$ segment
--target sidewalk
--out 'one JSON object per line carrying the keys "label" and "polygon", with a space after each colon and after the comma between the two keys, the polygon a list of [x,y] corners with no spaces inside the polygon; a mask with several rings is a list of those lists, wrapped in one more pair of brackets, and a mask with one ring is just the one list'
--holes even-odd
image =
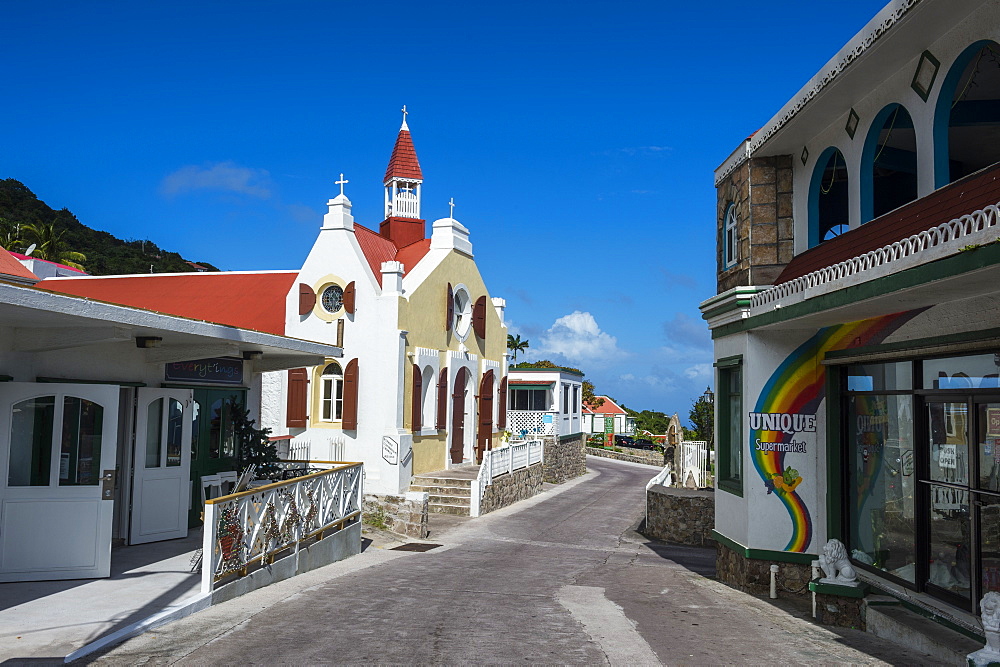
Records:
{"label": "sidewalk", "polygon": [[111,577],[106,579],[0,583],[0,661],[27,659],[50,659],[61,662],[66,655],[97,639],[148,617],[197,594],[200,586],[200,574],[192,571],[192,557],[201,545],[201,529],[191,532],[187,538],[149,544],[117,548],[112,551]]}

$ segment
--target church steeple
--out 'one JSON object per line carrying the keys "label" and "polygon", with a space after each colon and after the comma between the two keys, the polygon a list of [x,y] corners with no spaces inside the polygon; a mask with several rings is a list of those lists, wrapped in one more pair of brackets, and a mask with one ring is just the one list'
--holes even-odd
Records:
{"label": "church steeple", "polygon": [[424,222],[420,217],[420,206],[422,173],[406,120],[407,113],[405,105],[402,109],[403,119],[389,162],[384,180],[385,196],[385,219],[380,228],[380,234],[394,242],[397,247],[403,247],[424,238]]}

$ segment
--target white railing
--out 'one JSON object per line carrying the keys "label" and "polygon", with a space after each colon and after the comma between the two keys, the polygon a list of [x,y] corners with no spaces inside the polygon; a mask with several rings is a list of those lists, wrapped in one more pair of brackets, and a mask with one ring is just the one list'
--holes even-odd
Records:
{"label": "white railing", "polygon": [[508,410],[508,428],[516,437],[527,438],[542,435],[557,435],[557,413],[553,411],[536,411]]}
{"label": "white railing", "polygon": [[417,217],[419,214],[419,199],[413,192],[400,189],[395,193],[393,215],[400,217]]}
{"label": "white railing", "polygon": [[500,447],[484,452],[478,475],[471,485],[471,499],[470,516],[475,517],[480,516],[481,502],[487,486],[491,485],[495,478],[544,461],[544,444],[542,440],[528,440],[526,441],[513,441]]}
{"label": "white railing", "polygon": [[923,264],[957,252],[966,245],[996,241],[996,228],[1000,221],[1000,202],[939,225],[883,247],[818,270],[758,293],[751,299],[751,308],[769,304],[789,296],[836,282],[888,264],[894,264],[892,271],[898,271],[913,265]]}
{"label": "white railing", "polygon": [[202,578],[202,592],[211,592],[218,582],[233,577],[246,576],[251,569],[271,563],[279,553],[291,549],[296,553],[302,542],[323,538],[324,533],[335,532],[354,520],[360,519],[363,488],[361,463],[336,464],[330,469],[283,482],[271,484],[247,491],[205,501]]}
{"label": "white railing", "polygon": [[285,458],[293,460],[309,460],[311,457],[311,443],[309,439],[305,438],[297,438],[289,441],[288,454]]}

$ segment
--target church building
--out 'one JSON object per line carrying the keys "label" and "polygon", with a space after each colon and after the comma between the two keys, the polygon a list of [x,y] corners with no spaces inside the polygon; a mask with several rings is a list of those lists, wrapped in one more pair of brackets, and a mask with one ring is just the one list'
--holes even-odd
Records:
{"label": "church building", "polygon": [[1000,243],[1000,5],[990,1],[892,0],[762,127],[748,138],[715,170],[718,293],[700,304],[715,341],[717,477],[715,533],[720,578],[749,591],[766,592],[771,564],[779,566],[779,581],[807,580],[810,565],[831,538],[840,539],[869,593],[888,596],[976,633],[981,596],[1000,589]]}

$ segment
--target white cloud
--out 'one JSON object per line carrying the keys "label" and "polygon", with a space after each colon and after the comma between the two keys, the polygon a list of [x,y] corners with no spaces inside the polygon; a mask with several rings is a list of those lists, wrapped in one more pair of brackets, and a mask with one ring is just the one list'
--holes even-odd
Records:
{"label": "white cloud", "polygon": [[700,363],[687,368],[683,372],[684,376],[691,380],[702,379],[712,380],[713,375],[712,370],[713,366],[709,363]]}
{"label": "white cloud", "polygon": [[263,199],[270,198],[272,183],[268,171],[240,166],[231,161],[217,163],[210,163],[203,166],[187,165],[169,174],[162,181],[160,189],[165,196],[173,196],[195,190],[210,190],[240,193]]}
{"label": "white cloud", "polygon": [[540,337],[540,343],[534,351],[540,355],[555,354],[575,362],[604,362],[622,357],[626,354],[618,347],[616,338],[601,330],[593,316],[588,312],[575,311],[570,314],[559,318]]}

